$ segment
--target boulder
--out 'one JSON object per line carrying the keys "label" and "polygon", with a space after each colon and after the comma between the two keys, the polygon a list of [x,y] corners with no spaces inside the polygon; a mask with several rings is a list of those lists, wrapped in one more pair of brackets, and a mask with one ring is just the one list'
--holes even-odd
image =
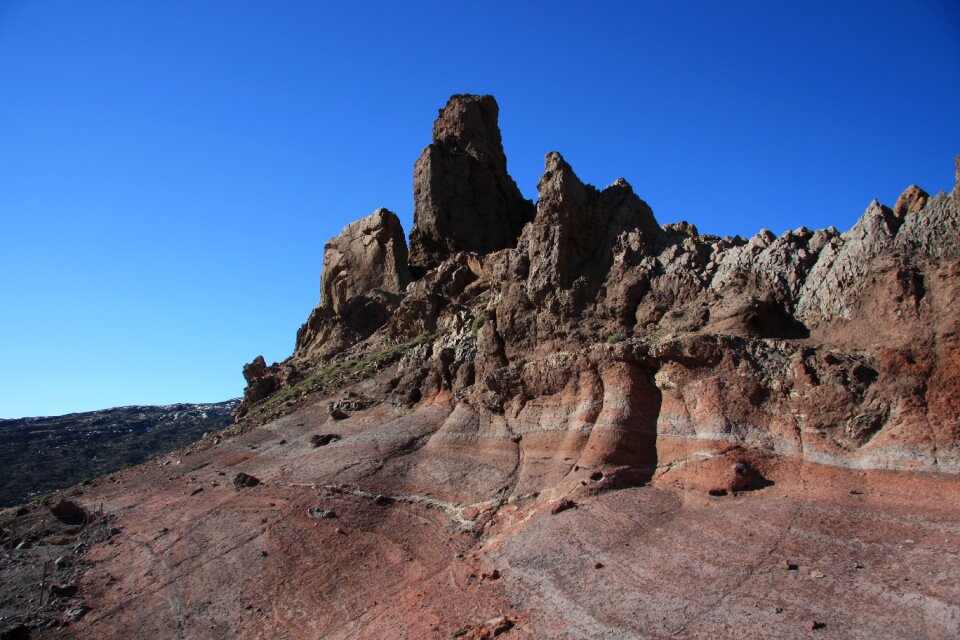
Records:
{"label": "boulder", "polygon": [[325,446],[334,442],[341,440],[341,436],[337,434],[314,434],[310,440],[311,443],[314,448]]}
{"label": "boulder", "polygon": [[84,524],[88,519],[89,515],[87,511],[73,501],[65,500],[61,500],[50,508],[52,515],[65,524],[74,525]]}
{"label": "boulder", "polygon": [[235,477],[233,482],[236,489],[250,488],[255,487],[261,484],[261,481],[257,478],[244,472],[240,472]]}

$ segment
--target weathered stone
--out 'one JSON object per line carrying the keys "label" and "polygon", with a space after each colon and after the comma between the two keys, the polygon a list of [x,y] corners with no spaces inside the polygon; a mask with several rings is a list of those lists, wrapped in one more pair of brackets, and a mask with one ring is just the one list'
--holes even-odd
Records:
{"label": "weathered stone", "polygon": [[78,592],[78,586],[74,584],[61,585],[55,584],[50,586],[50,594],[55,597],[62,598],[67,598],[75,596]]}
{"label": "weathered stone", "polygon": [[277,365],[268,368],[263,357],[258,355],[254,360],[243,367],[243,376],[247,383],[242,401],[235,411],[238,418],[245,415],[251,407],[266,398],[280,387],[281,379]]}
{"label": "weathered stone", "polygon": [[[313,447],[321,447],[337,441],[341,440],[341,436],[337,434],[314,434],[310,440]],[[333,419],[338,419],[335,415]]]}
{"label": "weathered stone", "polygon": [[414,168],[414,225],[410,241],[410,268],[418,277],[456,252],[465,251],[483,254],[515,245],[524,224],[533,217],[533,205],[524,198],[508,173],[498,122],[498,106],[493,96],[454,95],[440,112],[433,128],[433,142],[423,152]]}
{"label": "weathered stone", "polygon": [[911,185],[899,196],[894,206],[893,211],[894,215],[903,218],[906,214],[917,212],[924,208],[930,195],[916,185]]}
{"label": "weathered stone", "polygon": [[635,195],[629,184],[621,178],[601,192],[591,186],[583,184],[558,152],[550,152],[545,158],[545,171],[538,184],[539,194],[536,218],[523,235],[530,262],[529,289],[534,300],[539,299],[545,290],[552,287],[570,289],[579,278],[586,278],[591,289],[600,287],[617,258],[624,254],[634,261],[641,255],[651,253],[658,240],[660,229],[649,207]]}
{"label": "weathered stone", "polygon": [[397,294],[405,289],[410,279],[407,263],[407,249],[401,223],[395,214],[382,207],[369,216],[346,226],[343,232],[326,243],[321,278],[321,305],[330,308],[336,313],[340,313],[350,299],[377,290]]}
{"label": "weathered stone", "polygon": [[955,159],[955,164],[956,168],[955,175],[955,185],[952,194],[956,200],[960,200],[960,154]]}
{"label": "weathered stone", "polygon": [[551,514],[555,515],[567,510],[575,508],[576,504],[571,500],[566,498],[563,498],[553,505],[550,510]]}
{"label": "weathered stone", "polygon": [[261,481],[257,478],[249,474],[240,471],[235,477],[233,482],[236,489],[250,488],[255,487],[261,484]]}
{"label": "weathered stone", "polygon": [[89,515],[86,510],[74,502],[69,500],[61,499],[55,505],[50,508],[52,515],[62,522],[66,524],[76,525],[83,524],[89,519]]}

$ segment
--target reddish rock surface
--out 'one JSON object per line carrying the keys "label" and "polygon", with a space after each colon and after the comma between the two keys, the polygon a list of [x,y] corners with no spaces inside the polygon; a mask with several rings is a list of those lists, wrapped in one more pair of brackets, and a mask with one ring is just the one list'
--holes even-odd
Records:
{"label": "reddish rock surface", "polygon": [[[697,486],[682,488],[671,482],[609,490],[586,477],[533,495],[468,490],[444,496],[444,480],[460,477],[453,465],[430,465],[440,476],[426,489],[412,467],[430,457],[421,446],[440,428],[450,404],[440,400],[409,414],[379,407],[337,423],[344,439],[319,449],[311,446],[312,429],[327,419],[320,407],[309,407],[203,451],[126,471],[85,498],[101,502],[124,528],[112,543],[96,545],[83,557],[91,565],[78,586],[91,612],[67,629],[78,637],[450,638],[461,629],[475,630],[501,614],[515,623],[506,638],[753,637],[803,638],[808,619],[823,621],[825,638],[953,638],[958,628],[960,529],[957,477],[948,474],[854,470],[793,459],[765,468],[773,485],[714,498]],[[261,485],[237,492],[228,479],[241,469],[263,480]],[[575,499],[577,507],[549,515],[560,495]],[[338,519],[312,518],[307,510],[317,507],[337,512]],[[392,504],[378,505],[377,495],[394,498]],[[798,566],[794,572],[780,567],[783,560]],[[497,569],[498,580],[481,579]]]}
{"label": "reddish rock surface", "polygon": [[407,249],[400,221],[394,213],[381,208],[369,216],[347,226],[340,235],[330,240],[325,247],[321,286],[322,304],[337,313],[355,296],[368,294],[376,290],[397,294],[404,290],[410,279],[407,263]]}
{"label": "reddish rock surface", "polygon": [[[238,424],[183,451],[102,482],[79,500],[87,509],[101,503],[123,532],[83,553],[88,566],[77,592],[91,610],[68,630],[79,637],[340,638],[741,638],[956,638],[960,633],[960,203],[950,195],[905,194],[893,209],[873,201],[853,228],[758,233],[749,239],[702,235],[689,223],[661,225],[623,179],[602,190],[583,184],[558,153],[547,154],[535,215],[511,196],[492,97],[454,96],[434,125],[434,141],[418,162],[415,227],[411,235],[411,281],[401,284],[396,226],[389,224],[394,258],[368,260],[350,232],[330,242],[322,280],[334,286],[298,334],[296,353],[283,363],[250,365],[250,387],[272,379],[269,393],[249,393]],[[471,244],[443,226],[461,215],[495,230]],[[442,185],[461,180],[463,166],[480,177],[470,192]],[[359,255],[359,276],[333,272],[347,255]],[[235,491],[230,479],[243,472],[261,483]],[[316,447],[318,433],[340,436]]]}

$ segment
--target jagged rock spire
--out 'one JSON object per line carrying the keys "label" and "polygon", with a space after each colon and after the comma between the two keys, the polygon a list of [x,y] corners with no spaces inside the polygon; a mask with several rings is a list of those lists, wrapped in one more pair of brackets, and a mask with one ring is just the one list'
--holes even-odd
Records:
{"label": "jagged rock spire", "polygon": [[622,251],[629,245],[639,252],[651,252],[661,231],[649,206],[637,196],[626,180],[620,178],[602,191],[583,183],[559,153],[550,151],[545,157],[545,171],[538,184],[539,196],[535,221],[523,234],[531,249],[531,273],[542,272],[545,287],[547,282],[567,288],[583,275],[598,287],[612,267],[618,245]]}
{"label": "jagged rock spire", "polygon": [[955,160],[956,169],[955,178],[955,186],[952,192],[953,196],[958,200],[960,200],[960,155],[958,155]]}
{"label": "jagged rock spire", "polygon": [[909,213],[917,212],[924,208],[929,198],[929,194],[921,188],[916,185],[910,185],[898,198],[893,209],[894,214],[900,218]]}
{"label": "jagged rock spire", "polygon": [[498,106],[493,96],[453,95],[440,113],[433,127],[433,141],[423,152],[414,167],[414,226],[410,238],[410,266],[416,277],[457,251],[484,253],[515,246],[524,224],[533,218],[534,209],[532,203],[524,199],[512,178],[508,175],[498,122]]}

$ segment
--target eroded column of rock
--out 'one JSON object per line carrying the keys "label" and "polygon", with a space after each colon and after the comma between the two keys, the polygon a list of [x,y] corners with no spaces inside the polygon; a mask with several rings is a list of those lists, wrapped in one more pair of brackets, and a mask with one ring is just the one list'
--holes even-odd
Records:
{"label": "eroded column of rock", "polygon": [[[532,340],[548,338],[543,331],[557,338],[577,329],[581,318],[592,324],[578,328],[600,330],[595,324],[604,320],[599,315],[587,313],[595,305],[606,281],[615,295],[631,299],[620,306],[635,304],[643,288],[631,287],[629,271],[645,256],[652,255],[661,232],[650,208],[634,192],[626,180],[620,179],[602,191],[583,183],[559,153],[551,152],[545,158],[545,171],[538,184],[539,194],[536,217],[532,223],[526,226],[517,247],[507,259],[510,264],[503,269],[507,277],[522,284],[522,290],[514,286],[505,292],[497,309],[498,324],[509,343],[524,346]],[[525,311],[517,312],[517,307],[537,309],[533,315]],[[615,333],[619,325],[615,322],[609,333]]]}
{"label": "eroded column of rock", "polygon": [[298,333],[295,356],[325,356],[368,336],[385,323],[410,281],[407,259],[408,253],[402,227],[398,217],[387,209],[381,208],[370,215],[346,226],[340,234],[326,243],[321,281],[321,302]]}
{"label": "eroded column of rock", "polygon": [[321,274],[321,304],[338,313],[351,298],[377,290],[397,294],[402,292],[410,281],[407,263],[408,253],[401,224],[397,216],[387,209],[381,208],[370,215],[345,227],[341,234],[331,239],[325,246],[323,266]]}
{"label": "eroded column of rock", "polygon": [[433,126],[433,141],[422,153],[414,168],[414,225],[410,239],[410,264],[415,276],[421,275],[457,251],[484,253],[514,246],[524,224],[533,217],[533,205],[524,198],[508,173],[498,122],[498,106],[493,96],[454,95],[440,112]]}

